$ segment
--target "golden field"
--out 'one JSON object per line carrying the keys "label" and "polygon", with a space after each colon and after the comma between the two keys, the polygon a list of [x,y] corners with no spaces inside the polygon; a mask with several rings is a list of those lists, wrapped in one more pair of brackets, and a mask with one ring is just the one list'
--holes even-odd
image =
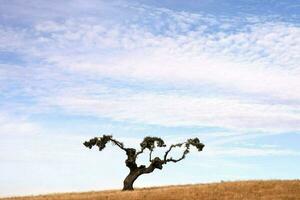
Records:
{"label": "golden field", "polygon": [[12,200],[87,200],[135,200],[139,199],[148,200],[252,200],[256,199],[261,200],[300,200],[300,180],[272,180],[268,181],[246,181],[226,182],[206,184],[187,185],[177,186],[156,187],[148,188],[142,188],[131,191],[110,190],[108,191],[97,191],[78,193],[67,193],[32,196],[20,197],[2,198],[1,200],[7,199]]}

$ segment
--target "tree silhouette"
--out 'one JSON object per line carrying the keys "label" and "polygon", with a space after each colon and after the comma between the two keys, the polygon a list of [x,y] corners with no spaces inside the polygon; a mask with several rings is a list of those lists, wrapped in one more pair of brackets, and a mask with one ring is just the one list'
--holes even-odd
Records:
{"label": "tree silhouette", "polygon": [[[115,139],[110,135],[104,135],[101,137],[96,137],[84,142],[83,144],[90,149],[94,146],[98,146],[100,152],[105,148],[107,143],[110,142],[126,152],[127,158],[125,162],[126,166],[128,167],[130,171],[123,183],[123,190],[133,190],[133,183],[139,176],[143,174],[147,174],[152,172],[156,169],[162,169],[164,165],[170,162],[174,162],[175,163],[183,160],[190,151],[190,146],[194,146],[198,151],[202,151],[204,144],[201,144],[199,138],[189,139],[185,142],[170,145],[164,155],[162,159],[158,157],[152,158],[152,153],[156,147],[166,147],[165,142],[161,138],[155,137],[145,137],[140,144],[140,148],[141,147],[139,151],[133,148],[125,148],[123,144]],[[142,165],[138,166],[136,162],[137,157],[146,150],[150,151],[149,152],[149,160],[150,164],[148,166]],[[183,147],[184,149],[182,156],[176,159],[168,156],[172,149],[177,147]]]}

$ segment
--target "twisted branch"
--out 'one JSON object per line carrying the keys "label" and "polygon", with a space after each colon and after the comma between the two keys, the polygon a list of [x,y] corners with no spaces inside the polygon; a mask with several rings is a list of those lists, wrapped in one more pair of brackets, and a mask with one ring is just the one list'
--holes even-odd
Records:
{"label": "twisted branch", "polygon": [[[175,144],[171,145],[167,151],[165,153],[163,161],[165,165],[168,162],[173,162],[175,163],[184,159],[186,155],[190,152],[190,146],[192,146],[196,147],[198,151],[202,151],[205,145],[199,142],[201,141],[197,138],[193,138],[195,139],[188,139],[186,142],[182,143]],[[182,147],[180,146],[185,145],[185,149],[181,157],[177,159],[173,159],[172,157],[168,159],[167,157],[169,153],[173,148],[178,147]]]}
{"label": "twisted branch", "polygon": [[97,137],[93,138],[88,141],[85,141],[83,144],[87,147],[91,149],[93,146],[97,146],[99,147],[99,151],[102,151],[106,146],[106,145],[109,141],[116,145],[121,149],[125,151],[127,150],[122,143],[114,139],[113,139],[111,135],[104,135],[101,137]]}
{"label": "twisted branch", "polygon": [[152,162],[152,157],[151,159],[153,150],[150,150],[149,157],[149,162]]}

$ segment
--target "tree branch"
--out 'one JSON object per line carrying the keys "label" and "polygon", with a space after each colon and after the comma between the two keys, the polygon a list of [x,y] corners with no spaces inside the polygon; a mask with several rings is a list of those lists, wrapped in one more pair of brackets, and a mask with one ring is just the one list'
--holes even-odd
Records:
{"label": "tree branch", "polygon": [[153,150],[150,150],[149,157],[149,162],[152,162],[152,157],[151,159]]}
{"label": "tree branch", "polygon": [[156,168],[158,169],[162,169],[163,162],[164,161],[159,158],[159,157],[155,157],[152,161],[151,159],[151,162],[149,166],[144,168],[141,170],[141,174],[149,173],[153,172]]}
{"label": "tree branch", "polygon": [[125,151],[126,151],[126,147],[125,149],[123,143],[120,142],[112,138],[110,139],[111,141],[112,142],[120,148]]}
{"label": "tree branch", "polygon": [[93,146],[97,146],[99,147],[99,151],[103,150],[106,146],[106,145],[109,141],[116,145],[121,149],[125,151],[128,149],[124,148],[124,147],[123,143],[120,142],[114,139],[113,139],[111,135],[104,135],[101,137],[97,137],[93,138],[88,141],[85,141],[83,144],[87,147],[91,149]]}
{"label": "tree branch", "polygon": [[179,143],[177,144],[172,144],[169,148],[165,153],[164,158],[164,162],[166,160],[169,153],[172,149],[172,148],[176,147],[180,147],[185,143]]}
{"label": "tree branch", "polygon": [[137,158],[139,154],[143,153],[143,152],[145,148],[141,148],[141,150],[136,153],[135,158]]}
{"label": "tree branch", "polygon": [[[175,144],[170,146],[168,150],[165,153],[163,161],[165,165],[168,162],[175,162],[175,163],[180,161],[184,159],[186,155],[190,152],[189,150],[191,145],[196,147],[199,150],[197,151],[202,151],[203,147],[204,149],[204,144],[200,143],[200,140],[197,138],[193,138],[195,139],[188,139],[186,142],[182,143]],[[175,147],[182,147],[180,146],[185,145],[185,149],[182,155],[179,159],[173,159],[172,157],[168,159],[167,158],[168,155],[171,150]]]}
{"label": "tree branch", "polygon": [[175,163],[180,161],[184,159],[186,154],[190,152],[188,151],[190,150],[186,149],[183,154],[182,157],[181,157],[178,159],[173,159],[172,157],[163,161],[165,161],[165,163],[170,162],[174,162]]}

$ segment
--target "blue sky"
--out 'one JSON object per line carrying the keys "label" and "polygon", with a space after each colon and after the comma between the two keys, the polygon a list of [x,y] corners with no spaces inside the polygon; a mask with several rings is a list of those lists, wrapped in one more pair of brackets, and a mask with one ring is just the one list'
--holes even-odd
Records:
{"label": "blue sky", "polygon": [[[92,137],[110,133],[127,145],[137,147],[144,137],[150,135],[163,137],[168,144],[181,141],[191,137],[199,137],[206,146],[202,153],[194,151],[181,163],[166,165],[162,171],[140,177],[134,185],[137,187],[178,184],[214,182],[224,180],[267,179],[299,179],[300,150],[298,142],[300,138],[300,15],[300,1],[255,1],[212,0],[170,1],[94,1],[25,1],[1,0],[0,7],[0,178],[0,196],[20,195],[70,191],[102,190],[122,187],[122,182],[128,171],[124,164],[125,155],[111,146],[101,152],[85,149],[81,142]],[[138,161],[147,161],[147,154]]]}

